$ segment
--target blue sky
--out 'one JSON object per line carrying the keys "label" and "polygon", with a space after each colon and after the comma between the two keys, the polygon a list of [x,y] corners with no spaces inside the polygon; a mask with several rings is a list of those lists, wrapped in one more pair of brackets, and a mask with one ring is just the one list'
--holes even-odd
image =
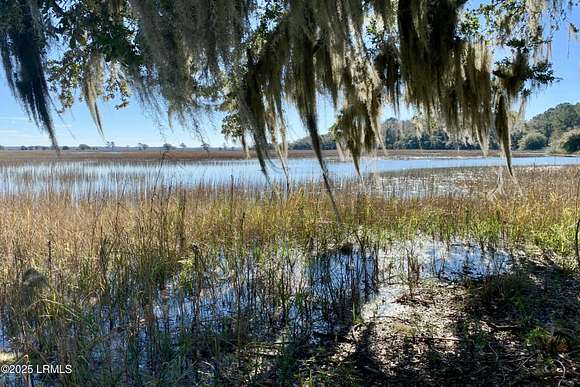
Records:
{"label": "blue sky", "polygon": [[[135,145],[140,142],[155,146],[168,142],[176,145],[183,142],[189,146],[199,146],[201,142],[199,136],[191,130],[182,128],[178,126],[171,129],[165,125],[161,126],[133,100],[127,108],[116,110],[111,104],[101,103],[100,107],[104,129],[104,138],[100,136],[85,106],[79,103],[61,117],[54,116],[59,145],[77,145],[81,143],[92,145],[102,145],[107,141],[114,141],[118,146]],[[556,33],[553,45],[553,66],[555,73],[562,80],[533,95],[529,100],[526,111],[526,119],[562,102],[580,103],[580,43],[570,39],[567,27]],[[31,122],[19,105],[13,98],[8,88],[4,77],[0,75],[0,145],[8,146],[31,145],[50,145],[48,137]],[[212,146],[220,146],[226,141],[220,134],[220,116],[202,118],[200,126],[205,140]],[[319,108],[319,123],[322,133],[333,124],[334,112],[330,105],[321,101]],[[288,114],[291,140],[307,135],[294,111],[289,109]],[[571,19],[580,26],[580,13],[577,8]],[[394,115],[390,109],[385,108],[384,118]],[[406,119],[409,112],[403,111],[401,116]]]}

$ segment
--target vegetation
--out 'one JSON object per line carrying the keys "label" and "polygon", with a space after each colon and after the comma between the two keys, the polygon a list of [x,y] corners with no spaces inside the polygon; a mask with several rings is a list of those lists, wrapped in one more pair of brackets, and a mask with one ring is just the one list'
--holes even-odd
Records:
{"label": "vegetation", "polygon": [[[155,150],[140,142],[141,152],[124,152],[109,140],[106,152],[2,152],[0,169],[0,359],[2,384],[79,386],[216,385],[506,384],[575,385],[580,379],[580,308],[577,297],[580,286],[580,176],[577,167],[520,168],[517,181],[512,175],[511,149],[556,145],[570,152],[579,150],[578,105],[561,105],[521,126],[524,103],[533,91],[556,80],[549,61],[552,35],[566,25],[572,35],[578,31],[568,18],[580,5],[578,0],[483,1],[474,9],[464,0],[125,0],[103,1],[57,0],[0,0],[0,57],[9,89],[39,127],[45,130],[56,147],[53,100],[59,101],[59,114],[81,99],[86,105],[99,132],[103,130],[99,103],[108,101],[120,108],[137,99],[163,123],[178,123],[199,131],[202,113],[219,113],[223,134],[257,156],[261,170],[268,178],[267,159],[276,154],[286,183],[253,184],[231,175],[227,182],[208,176],[193,185],[177,161],[214,158],[213,148],[204,140],[201,153],[167,143]],[[381,146],[419,149],[498,148],[505,153],[510,176],[488,174],[489,169],[432,170],[360,176],[360,156]],[[309,143],[322,169],[322,179],[298,183],[289,179],[287,111],[296,112],[310,138],[295,144],[294,155]],[[349,152],[359,175],[331,182],[323,151]],[[327,135],[320,136],[318,102],[322,99],[331,101],[336,119]],[[379,120],[386,104],[398,111],[401,101],[418,113],[411,121]],[[4,372],[7,365],[36,369],[41,365],[67,365],[72,372]],[[220,152],[222,158],[239,158],[243,152]],[[156,169],[166,167],[176,174],[172,177]],[[121,161],[121,172],[110,166]],[[232,166],[223,160],[215,168]]]}
{"label": "vegetation", "polygon": [[[424,131],[418,128],[413,122],[405,120],[399,120],[395,118],[389,118],[381,125],[382,137],[384,141],[384,147],[387,149],[413,149],[442,150],[461,149],[465,150],[474,149],[480,149],[479,144],[475,143],[467,137],[461,140],[451,137],[449,133],[441,128],[435,128],[428,131]],[[338,149],[333,133],[329,133],[319,136],[321,148],[325,150]],[[312,149],[311,141],[309,137],[305,137],[291,143],[289,149]],[[492,136],[491,149],[498,149],[498,145]]]}
{"label": "vegetation", "polygon": [[559,143],[559,147],[568,153],[572,153],[580,151],[580,128],[577,128],[566,133],[560,137]]}
{"label": "vegetation", "polygon": [[569,132],[580,126],[580,103],[575,104],[563,103],[547,110],[543,113],[537,115],[523,125],[522,129],[512,134],[516,138],[519,145],[520,149],[526,149],[525,139],[532,140],[532,146],[539,147],[543,143],[542,148],[548,146],[557,151],[574,152],[568,149],[574,149],[573,141],[569,146],[561,146],[566,139],[575,137],[572,134],[568,135]]}
{"label": "vegetation", "polygon": [[542,149],[546,147],[548,141],[546,137],[542,133],[536,132],[530,132],[521,138],[518,143],[520,150],[537,150]]}
{"label": "vegetation", "polygon": [[534,117],[525,124],[525,132],[538,132],[544,135],[551,144],[556,144],[562,135],[576,127],[580,126],[580,103],[573,104],[565,103],[549,109],[545,112]]}
{"label": "vegetation", "polygon": [[[519,170],[520,186],[507,185],[492,199],[485,194],[496,186],[495,177],[480,171],[412,172],[391,180],[394,185],[368,183],[364,188],[357,180],[342,181],[334,199],[343,221],[337,224],[332,203],[319,183],[291,187],[289,193],[274,185],[272,191],[233,182],[225,186],[210,184],[193,187],[159,186],[137,174],[131,184],[141,190],[79,190],[75,182],[86,180],[82,169],[57,179],[50,173],[46,181],[30,173],[21,174],[18,186],[0,196],[0,249],[5,259],[1,269],[0,311],[3,332],[10,338],[10,350],[3,361],[20,364],[72,364],[72,374],[41,374],[44,383],[116,385],[121,384],[263,384],[317,383],[320,372],[315,363],[301,361],[320,345],[328,349],[328,342],[343,337],[361,318],[361,308],[377,288],[391,284],[392,275],[405,285],[410,298],[422,299],[420,289],[432,280],[421,277],[421,268],[431,267],[429,261],[417,261],[411,250],[406,254],[394,254],[396,244],[427,238],[449,246],[458,241],[488,251],[539,251],[566,272],[576,269],[574,231],[578,213],[578,178],[576,168],[532,168]],[[541,356],[553,356],[550,343],[543,349],[544,336],[549,343],[550,323],[562,323],[553,316],[525,327],[523,332],[539,342]],[[577,342],[569,339],[559,361],[574,362]],[[491,281],[485,288],[511,298],[509,291]],[[409,196],[409,187],[422,187],[420,196]],[[567,366],[567,378],[573,378],[576,372]],[[128,182],[118,181],[115,187],[126,187]],[[30,189],[41,183],[42,190]]]}
{"label": "vegetation", "polygon": [[[322,150],[336,150],[336,143],[332,134],[324,134],[319,136],[319,142]],[[310,137],[304,137],[289,144],[289,149],[296,150],[312,150],[312,145]]]}
{"label": "vegetation", "polygon": [[[480,145],[468,136],[460,137],[451,133],[444,125],[433,119],[428,124],[424,117],[418,116],[411,120],[401,120],[394,118],[390,118],[384,121],[381,126],[381,137],[384,142],[384,147],[388,149],[423,149],[430,150],[439,149],[443,150],[458,149],[480,149]],[[569,131],[580,125],[580,103],[574,105],[566,103],[549,109],[545,112],[534,117],[528,121],[521,124],[519,129],[513,132],[510,137],[512,149],[529,150],[537,150],[546,148],[550,144],[556,149],[565,150],[558,146],[561,137]],[[322,149],[336,149],[337,145],[331,127],[331,133],[319,136]],[[290,149],[313,149],[309,137],[305,137],[290,144]],[[489,148],[494,149],[500,149],[496,134],[492,133],[489,139]]]}

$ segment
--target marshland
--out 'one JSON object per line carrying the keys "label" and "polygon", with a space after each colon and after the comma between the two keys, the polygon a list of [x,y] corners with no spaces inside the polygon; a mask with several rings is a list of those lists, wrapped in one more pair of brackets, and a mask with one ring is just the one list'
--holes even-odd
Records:
{"label": "marshland", "polygon": [[[501,368],[485,377],[489,384],[509,380],[556,382],[577,380],[578,344],[578,222],[580,207],[580,171],[577,158],[563,158],[570,166],[542,160],[516,167],[514,179],[501,166],[442,168],[436,159],[429,161],[434,167],[383,172],[378,168],[360,178],[346,174],[334,176],[336,212],[319,179],[271,183],[210,173],[207,179],[194,180],[183,170],[201,170],[202,164],[152,164],[11,162],[0,166],[4,181],[0,196],[0,248],[2,254],[0,308],[3,365],[68,364],[74,372],[4,375],[4,382],[13,384],[118,385],[225,385],[292,384],[439,383],[477,379],[486,370]],[[236,162],[248,164],[259,170],[256,160]]]}
{"label": "marshland", "polygon": [[578,98],[580,0],[113,0],[1,0],[0,5],[0,135],[0,384],[14,386],[234,386],[533,385],[580,386],[580,104]]}

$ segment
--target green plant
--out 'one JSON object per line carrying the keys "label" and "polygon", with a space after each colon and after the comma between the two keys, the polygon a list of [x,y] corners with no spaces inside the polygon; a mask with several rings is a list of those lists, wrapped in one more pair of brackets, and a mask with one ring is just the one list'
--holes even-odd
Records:
{"label": "green plant", "polygon": [[532,132],[527,134],[518,142],[518,146],[520,150],[536,150],[543,149],[547,144],[547,139],[542,133],[536,132]]}
{"label": "green plant", "polygon": [[580,128],[578,128],[563,134],[559,141],[559,147],[568,153],[572,153],[580,151]]}
{"label": "green plant", "polygon": [[567,338],[558,334],[553,330],[548,330],[539,326],[526,333],[525,338],[527,344],[545,352],[555,355],[559,353],[566,352],[569,350],[570,343],[569,345]]}

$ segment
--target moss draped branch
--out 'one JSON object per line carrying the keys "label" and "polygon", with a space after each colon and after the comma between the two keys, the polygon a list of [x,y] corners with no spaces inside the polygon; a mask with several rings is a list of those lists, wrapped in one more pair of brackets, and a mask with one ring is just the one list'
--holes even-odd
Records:
{"label": "moss draped branch", "polygon": [[[67,109],[79,94],[85,100],[99,131],[102,127],[97,100],[121,98],[124,107],[131,92],[154,112],[179,118],[183,124],[195,123],[201,111],[228,108],[241,127],[239,137],[252,138],[265,174],[270,144],[281,144],[275,153],[284,158],[286,138],[285,103],[294,106],[310,136],[329,189],[330,183],[320,147],[317,101],[326,96],[333,102],[337,118],[333,131],[339,144],[351,154],[358,171],[360,156],[382,143],[378,120],[386,104],[398,109],[402,103],[440,120],[451,133],[465,132],[479,140],[485,149],[490,132],[496,131],[509,161],[510,110],[538,85],[551,82],[554,78],[545,57],[553,29],[567,22],[566,16],[578,1],[528,0],[508,2],[499,8],[497,0],[491,0],[475,10],[466,10],[464,0],[176,0],[117,0],[110,2],[47,0],[0,0],[0,54],[8,83],[15,96],[57,145],[51,114],[51,89]],[[512,55],[493,65],[493,47],[510,49]]]}

